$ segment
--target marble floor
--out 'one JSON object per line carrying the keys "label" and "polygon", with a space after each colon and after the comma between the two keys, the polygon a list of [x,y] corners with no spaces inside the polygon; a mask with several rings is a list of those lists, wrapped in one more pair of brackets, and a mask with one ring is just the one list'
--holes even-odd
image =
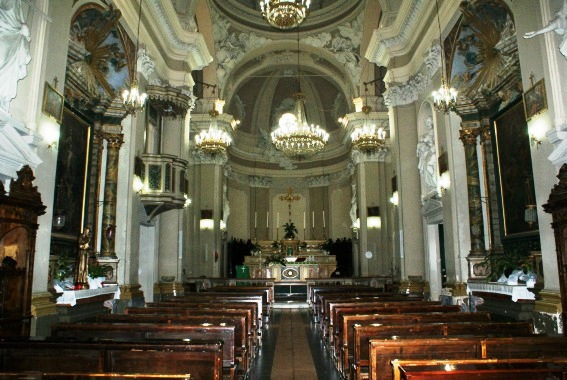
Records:
{"label": "marble floor", "polygon": [[275,306],[269,323],[264,329],[262,339],[263,343],[259,353],[254,360],[249,376],[249,380],[263,380],[267,379],[280,380],[340,380],[341,376],[335,368],[329,354],[325,349],[320,340],[314,323],[310,321],[309,309],[302,303],[286,303]]}

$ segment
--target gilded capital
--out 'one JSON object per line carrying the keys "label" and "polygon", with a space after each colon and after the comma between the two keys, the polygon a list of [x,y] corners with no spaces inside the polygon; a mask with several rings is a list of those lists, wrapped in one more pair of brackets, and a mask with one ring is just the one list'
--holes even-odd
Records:
{"label": "gilded capital", "polygon": [[124,141],[123,138],[123,134],[109,133],[105,133],[104,136],[108,143],[108,147],[111,148],[120,148]]}
{"label": "gilded capital", "polygon": [[476,145],[476,141],[481,132],[481,128],[471,128],[469,129],[461,129],[460,132],[460,139],[463,143],[465,146],[470,145]]}
{"label": "gilded capital", "polygon": [[490,142],[491,140],[491,131],[489,126],[482,126],[481,129],[480,133],[480,137],[481,143]]}

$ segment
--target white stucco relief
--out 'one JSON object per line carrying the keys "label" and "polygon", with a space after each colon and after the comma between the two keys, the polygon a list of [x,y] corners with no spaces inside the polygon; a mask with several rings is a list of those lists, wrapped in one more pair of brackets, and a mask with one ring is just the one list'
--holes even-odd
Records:
{"label": "white stucco relief", "polygon": [[423,179],[423,183],[425,187],[424,194],[427,194],[437,189],[437,157],[435,143],[435,138],[433,124],[433,120],[431,116],[427,116],[424,123],[425,129],[424,133],[419,138],[417,146],[418,167],[420,174]]}

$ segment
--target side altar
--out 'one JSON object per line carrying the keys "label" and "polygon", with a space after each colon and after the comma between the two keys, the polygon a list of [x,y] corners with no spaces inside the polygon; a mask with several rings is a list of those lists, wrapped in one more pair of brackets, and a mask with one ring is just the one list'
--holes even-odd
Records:
{"label": "side altar", "polygon": [[[335,255],[331,255],[322,249],[325,240],[307,240],[303,241],[283,239],[275,245],[273,241],[258,241],[257,244],[259,251],[254,251],[251,256],[245,256],[244,261],[244,265],[248,266],[251,278],[273,278],[277,281],[305,281],[309,278],[329,278],[336,268],[337,264]],[[285,260],[285,266],[276,261],[272,261],[273,258]]]}

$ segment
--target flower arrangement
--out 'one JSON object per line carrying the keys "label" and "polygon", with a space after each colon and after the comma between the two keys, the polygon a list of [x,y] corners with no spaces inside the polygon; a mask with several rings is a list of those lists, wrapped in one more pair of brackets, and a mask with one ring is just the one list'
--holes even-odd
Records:
{"label": "flower arrangement", "polygon": [[288,222],[283,225],[284,231],[284,239],[294,239],[296,233],[297,235],[298,231],[293,222]]}
{"label": "flower arrangement", "polygon": [[108,265],[99,265],[96,261],[92,261],[89,265],[88,270],[88,275],[89,277],[95,279],[93,278],[105,277],[106,279],[107,272],[112,269],[112,267]]}
{"label": "flower arrangement", "polygon": [[265,258],[264,265],[269,266],[273,266],[274,264],[278,264],[284,266],[286,266],[287,261],[283,255],[276,253],[272,254]]}

